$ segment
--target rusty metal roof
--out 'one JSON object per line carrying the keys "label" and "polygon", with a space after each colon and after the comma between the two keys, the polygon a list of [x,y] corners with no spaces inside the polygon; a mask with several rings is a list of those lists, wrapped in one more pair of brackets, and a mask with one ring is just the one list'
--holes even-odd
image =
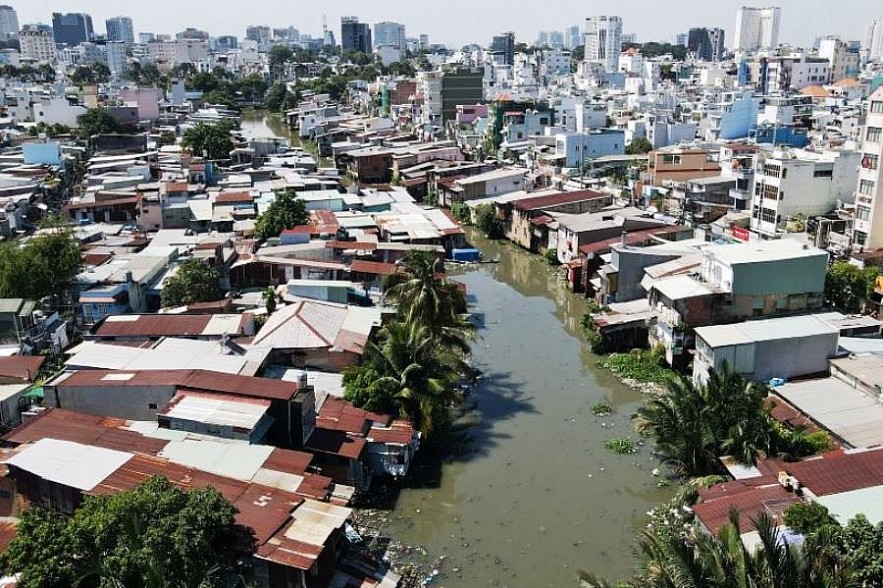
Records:
{"label": "rusty metal roof", "polygon": [[94,334],[100,337],[125,337],[198,336],[203,333],[211,320],[211,315],[165,314],[146,314],[144,315],[131,315],[109,316],[95,329]]}
{"label": "rusty metal roof", "polygon": [[9,357],[0,357],[0,377],[13,378],[25,381],[33,381],[35,377],[45,362],[46,356],[11,356]]}
{"label": "rusty metal roof", "polygon": [[602,198],[609,198],[609,195],[593,190],[579,190],[581,191],[564,192],[531,198],[524,199],[513,202],[513,207],[522,211],[539,209],[571,203]]}

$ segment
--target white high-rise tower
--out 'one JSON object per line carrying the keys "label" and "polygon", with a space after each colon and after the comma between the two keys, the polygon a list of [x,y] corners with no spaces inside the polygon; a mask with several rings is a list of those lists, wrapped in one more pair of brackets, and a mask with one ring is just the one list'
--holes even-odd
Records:
{"label": "white high-rise tower", "polygon": [[602,64],[607,72],[613,72],[617,70],[619,56],[621,52],[622,30],[622,18],[617,16],[594,16],[586,19],[586,26],[584,38],[585,42],[585,61]]}
{"label": "white high-rise tower", "polygon": [[743,7],[737,10],[733,50],[754,51],[762,49],[773,49],[778,47],[781,10],[779,7],[758,8],[748,7]]}

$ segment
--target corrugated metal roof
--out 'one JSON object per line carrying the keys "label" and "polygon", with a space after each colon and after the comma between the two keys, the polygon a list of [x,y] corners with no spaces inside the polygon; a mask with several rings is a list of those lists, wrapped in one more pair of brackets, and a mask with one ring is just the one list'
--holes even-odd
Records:
{"label": "corrugated metal roof", "polygon": [[866,488],[820,497],[816,501],[826,507],[831,515],[839,522],[844,525],[859,514],[864,515],[873,526],[883,521],[883,485]]}
{"label": "corrugated metal roof", "polygon": [[266,413],[272,403],[268,400],[260,399],[246,399],[223,395],[181,392],[177,394],[167,406],[161,410],[159,414],[175,419],[185,420],[221,426],[227,426],[248,431],[253,430],[260,420]]}
{"label": "corrugated metal roof", "polygon": [[11,356],[9,357],[0,357],[0,376],[10,378],[14,378],[32,382],[46,360],[46,356]]}
{"label": "corrugated metal roof", "polygon": [[[814,315],[786,317],[759,320],[754,320],[736,324],[701,327],[695,329],[697,337],[701,337],[710,347],[715,348],[719,347],[785,339],[793,339],[829,335],[839,335],[839,330]],[[656,283],[656,287],[662,291],[659,286],[675,279],[694,281],[689,278],[675,278]]]}
{"label": "corrugated metal roof", "polygon": [[133,457],[133,453],[117,451],[68,441],[46,438],[24,447],[3,463],[13,466],[46,480],[88,492]]}

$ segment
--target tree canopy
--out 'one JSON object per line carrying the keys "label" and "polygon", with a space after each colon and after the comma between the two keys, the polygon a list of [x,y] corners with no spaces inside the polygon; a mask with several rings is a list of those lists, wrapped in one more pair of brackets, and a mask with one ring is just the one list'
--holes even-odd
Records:
{"label": "tree canopy", "polygon": [[652,151],[653,147],[652,143],[647,139],[643,137],[634,138],[625,149],[625,153],[629,155],[638,154],[644,154]]}
{"label": "tree canopy", "polygon": [[265,239],[279,236],[282,231],[298,226],[307,224],[309,217],[304,201],[297,198],[294,190],[287,190],[277,193],[275,199],[264,213],[259,216],[255,224],[255,230],[254,234],[257,239]]}
{"label": "tree canopy", "polygon": [[222,295],[219,283],[220,275],[218,269],[199,259],[189,259],[180,264],[177,272],[172,276],[166,279],[162,291],[161,302],[164,307],[179,306],[219,300]]}
{"label": "tree canopy", "polygon": [[825,300],[844,312],[851,313],[859,312],[870,297],[874,289],[876,279],[881,273],[880,268],[870,266],[862,269],[845,261],[836,261],[827,269],[825,284]]}
{"label": "tree canopy", "polygon": [[94,135],[110,133],[117,133],[122,130],[122,126],[117,119],[110,114],[105,108],[91,108],[77,117],[77,121],[80,132],[83,136],[89,137]]}
{"label": "tree canopy", "polygon": [[253,541],[246,532],[235,524],[236,509],[216,489],[208,488],[185,491],[163,478],[153,477],[131,490],[111,495],[89,496],[71,518],[35,506],[23,512],[16,536],[0,558],[0,566],[5,574],[21,573],[18,584],[22,588],[58,588],[66,586],[97,588],[128,586],[207,588],[244,585],[236,561],[253,551]]}
{"label": "tree canopy", "polygon": [[111,72],[107,64],[96,62],[88,66],[77,66],[70,77],[71,81],[75,84],[79,85],[96,84],[104,84],[110,81],[111,77]]}
{"label": "tree canopy", "polygon": [[78,243],[70,229],[58,217],[51,217],[44,225],[48,230],[23,243],[9,242],[0,245],[0,298],[21,298],[37,300],[47,297],[57,300],[66,286],[79,273],[81,266],[81,257]]}
{"label": "tree canopy", "polygon": [[214,160],[228,158],[234,146],[230,134],[233,126],[224,120],[216,124],[199,123],[186,130],[182,138],[182,146],[195,155]]}

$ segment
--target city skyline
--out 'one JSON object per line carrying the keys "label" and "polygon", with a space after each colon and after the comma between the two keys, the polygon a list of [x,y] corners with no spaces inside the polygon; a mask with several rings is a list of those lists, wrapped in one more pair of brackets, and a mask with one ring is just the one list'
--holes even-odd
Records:
{"label": "city skyline", "polygon": [[[156,0],[148,5],[133,5],[122,8],[118,3],[107,0],[64,0],[59,2],[35,1],[10,3],[16,10],[20,24],[51,21],[51,12],[84,12],[90,14],[96,24],[122,14],[133,19],[136,32],[174,33],[188,26],[207,30],[213,35],[245,36],[245,26],[266,24],[272,27],[292,26],[315,37],[321,35],[323,14],[327,17],[328,28],[339,36],[341,16],[358,16],[363,23],[393,21],[405,24],[411,37],[424,33],[429,34],[431,42],[459,46],[469,43],[488,44],[492,36],[508,30],[515,31],[518,42],[534,42],[539,31],[562,30],[576,24],[583,26],[586,17],[597,15],[622,16],[624,33],[636,33],[638,41],[670,41],[673,36],[692,27],[718,27],[724,29],[729,44],[733,37],[736,12],[740,6],[779,6],[782,10],[780,42],[807,47],[819,36],[834,34],[850,40],[863,40],[867,26],[873,18],[883,15],[883,8],[876,8],[870,0],[857,0],[850,3],[852,10],[844,11],[842,6],[820,0],[784,0],[777,2],[702,3],[695,0],[672,0],[665,11],[650,10],[657,5],[647,0],[626,4],[605,0],[596,1],[591,7],[560,1],[542,5],[544,9],[513,11],[510,4],[499,0],[489,0],[480,4],[458,0],[452,0],[445,5],[450,8],[442,15],[411,3],[393,0],[380,4],[366,4],[357,0],[339,0],[333,3],[308,3],[293,10],[275,4],[218,10],[220,4],[197,1],[183,5],[166,0]],[[477,13],[475,18],[463,18],[463,12]],[[175,15],[176,25],[170,27],[170,15]]]}

